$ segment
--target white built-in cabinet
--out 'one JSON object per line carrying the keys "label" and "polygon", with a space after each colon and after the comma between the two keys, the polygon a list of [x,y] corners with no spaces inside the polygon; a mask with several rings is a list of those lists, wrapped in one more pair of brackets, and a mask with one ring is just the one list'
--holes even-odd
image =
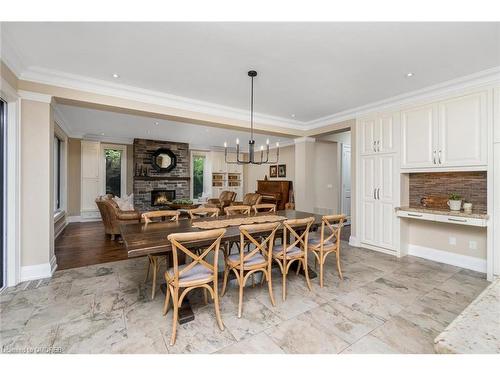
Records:
{"label": "white built-in cabinet", "polygon": [[365,244],[391,251],[396,249],[396,222],[395,208],[399,200],[399,174],[397,138],[397,130],[399,126],[400,113],[374,114],[359,120],[357,124],[360,137],[361,154],[360,159],[360,187],[361,203],[359,224],[360,228],[360,241]]}
{"label": "white built-in cabinet", "polygon": [[100,142],[90,141],[81,141],[81,214],[82,218],[92,218],[99,217],[99,215],[95,200],[101,194],[100,172],[101,168],[100,163]]}
{"label": "white built-in cabinet", "polygon": [[[243,200],[243,166],[236,164],[227,164],[225,161],[225,157],[224,152],[216,151],[210,152],[212,171],[212,191],[211,196],[214,198],[218,198],[222,191],[232,191],[236,193],[236,200]],[[232,159],[234,159],[234,155],[232,155]],[[217,179],[218,176],[220,180]],[[236,185],[238,186],[231,186]]]}
{"label": "white built-in cabinet", "polygon": [[486,91],[481,91],[401,111],[401,119],[402,159],[401,168],[408,169],[434,169],[487,166],[487,104],[488,96]]}

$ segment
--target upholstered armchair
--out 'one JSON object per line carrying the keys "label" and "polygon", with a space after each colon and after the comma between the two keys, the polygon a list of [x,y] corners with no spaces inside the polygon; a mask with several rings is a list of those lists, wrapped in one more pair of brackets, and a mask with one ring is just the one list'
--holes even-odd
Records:
{"label": "upholstered armchair", "polygon": [[108,194],[97,198],[95,202],[99,209],[105,229],[105,233],[110,235],[112,240],[114,240],[116,235],[120,234],[120,224],[123,224],[141,222],[141,214],[137,211],[122,211],[116,202],[112,199],[112,195]]}
{"label": "upholstered armchair", "polygon": [[259,204],[261,203],[262,197],[260,194],[256,193],[248,193],[244,195],[243,200],[244,201],[238,202],[234,202],[230,205],[242,205],[249,206],[253,207],[254,205]]}
{"label": "upholstered armchair", "polygon": [[236,193],[231,191],[222,191],[219,197],[220,198],[216,198],[208,199],[207,204],[205,204],[205,207],[211,207],[218,208],[221,212],[225,209],[223,208],[229,206],[234,201],[236,197]]}

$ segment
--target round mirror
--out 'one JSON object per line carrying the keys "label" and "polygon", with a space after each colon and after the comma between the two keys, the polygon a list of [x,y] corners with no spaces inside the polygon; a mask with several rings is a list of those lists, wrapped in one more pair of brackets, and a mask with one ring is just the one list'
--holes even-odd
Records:
{"label": "round mirror", "polygon": [[152,166],[159,172],[168,172],[175,168],[176,164],[176,157],[174,153],[169,149],[158,149],[152,156]]}

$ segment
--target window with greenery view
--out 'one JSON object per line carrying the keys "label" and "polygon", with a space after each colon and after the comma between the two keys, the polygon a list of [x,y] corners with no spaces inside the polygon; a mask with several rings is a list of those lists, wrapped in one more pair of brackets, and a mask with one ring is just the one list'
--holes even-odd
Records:
{"label": "window with greenery view", "polygon": [[106,169],[106,194],[112,194],[116,196],[121,197],[121,164],[122,150],[105,149]]}
{"label": "window with greenery view", "polygon": [[203,192],[203,188],[204,184],[203,183],[204,168],[205,162],[205,156],[198,155],[194,155],[193,158],[193,199],[197,199],[201,197]]}

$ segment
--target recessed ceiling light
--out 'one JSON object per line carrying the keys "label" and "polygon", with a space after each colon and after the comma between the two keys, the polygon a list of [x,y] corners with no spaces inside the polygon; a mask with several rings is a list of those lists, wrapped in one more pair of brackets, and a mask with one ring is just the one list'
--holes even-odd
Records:
{"label": "recessed ceiling light", "polygon": [[294,118],[297,116],[295,114],[291,114],[291,117]]}
{"label": "recessed ceiling light", "polygon": [[408,72],[406,75],[407,78],[410,78],[414,76],[414,73],[412,72]]}
{"label": "recessed ceiling light", "polygon": [[101,133],[101,136],[104,136],[105,134],[106,133]]}
{"label": "recessed ceiling light", "polygon": [[113,78],[117,78],[116,79],[120,77],[119,74],[115,73],[113,73],[112,76]]}
{"label": "recessed ceiling light", "polygon": [[156,121],[153,123],[158,126],[160,124],[158,123],[160,122]]}

